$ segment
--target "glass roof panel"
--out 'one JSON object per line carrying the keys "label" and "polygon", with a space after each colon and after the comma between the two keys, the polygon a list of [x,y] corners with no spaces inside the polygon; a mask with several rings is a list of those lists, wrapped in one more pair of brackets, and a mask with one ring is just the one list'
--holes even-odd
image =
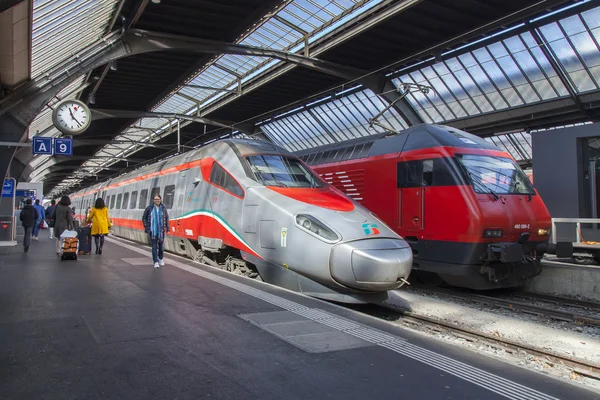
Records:
{"label": "glass roof panel", "polygon": [[153,111],[160,112],[177,113],[182,114],[194,106],[196,104],[180,96],[176,95],[169,98]]}
{"label": "glass roof panel", "polygon": [[576,30],[581,33],[585,29],[579,20],[574,20],[573,17],[543,26],[539,30],[544,40],[548,42],[551,50],[567,73],[578,92],[583,92],[599,88],[589,73],[588,69],[582,64],[580,54],[571,44],[571,37],[565,36],[564,26],[568,26],[568,29],[572,32]]}
{"label": "glass roof panel", "polygon": [[[434,94],[411,93],[406,98],[425,122],[442,122],[543,101],[569,95],[568,91],[542,50],[529,31],[494,43],[467,51],[455,57],[403,75],[393,81],[397,87],[402,82],[412,82],[430,86],[434,89]],[[578,92],[600,89],[600,50],[596,36],[600,37],[600,7],[562,20],[542,26],[539,31],[555,57],[563,66]]]}
{"label": "glass roof panel", "polygon": [[[369,127],[369,120],[377,114],[387,106],[375,93],[367,89],[309,107],[305,106],[303,110],[266,123],[262,125],[263,130],[278,143],[290,151],[298,151],[374,134],[384,132],[384,129],[378,126]],[[395,109],[388,109],[380,118],[381,122],[396,130],[404,130],[408,125]]]}
{"label": "glass roof panel", "polygon": [[36,78],[52,67],[72,57],[73,51],[77,51],[97,41],[105,32],[118,0],[33,0],[31,78]]}

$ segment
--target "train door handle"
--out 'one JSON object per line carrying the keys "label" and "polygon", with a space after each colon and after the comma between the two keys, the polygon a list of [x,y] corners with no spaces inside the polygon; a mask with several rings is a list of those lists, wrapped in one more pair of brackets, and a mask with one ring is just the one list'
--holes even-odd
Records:
{"label": "train door handle", "polygon": [[413,220],[414,222],[418,222],[419,220],[419,218],[418,217],[414,217]]}

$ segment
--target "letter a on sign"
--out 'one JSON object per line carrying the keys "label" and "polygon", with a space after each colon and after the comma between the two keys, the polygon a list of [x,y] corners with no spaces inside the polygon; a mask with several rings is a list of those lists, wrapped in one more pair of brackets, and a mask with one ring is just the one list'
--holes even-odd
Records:
{"label": "letter a on sign", "polygon": [[52,155],[52,137],[33,137],[33,144],[32,148],[33,154],[44,155]]}

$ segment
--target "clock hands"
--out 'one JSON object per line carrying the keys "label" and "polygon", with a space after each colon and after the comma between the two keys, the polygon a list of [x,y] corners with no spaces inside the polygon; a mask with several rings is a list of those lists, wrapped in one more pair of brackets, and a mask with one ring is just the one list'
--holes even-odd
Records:
{"label": "clock hands", "polygon": [[81,127],[82,125],[75,117],[71,109],[69,108],[68,107],[69,112],[74,121],[78,123],[77,124]]}

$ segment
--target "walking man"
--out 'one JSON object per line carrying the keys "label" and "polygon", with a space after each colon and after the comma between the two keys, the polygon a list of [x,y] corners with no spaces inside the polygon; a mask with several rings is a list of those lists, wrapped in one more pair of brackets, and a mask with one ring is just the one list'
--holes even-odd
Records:
{"label": "walking man", "polygon": [[39,218],[39,215],[35,207],[33,207],[31,199],[27,199],[25,205],[22,209],[20,213],[20,219],[25,232],[23,243],[24,248],[24,252],[28,252],[31,242],[33,229]]}
{"label": "walking man", "polygon": [[159,266],[164,266],[164,242],[165,236],[169,234],[169,218],[166,207],[162,203],[162,199],[159,194],[155,194],[153,198],[153,204],[148,206],[145,210],[142,219],[145,231],[149,236],[152,247],[152,255],[154,264],[154,268],[159,268]]}
{"label": "walking man", "polygon": [[56,200],[52,199],[50,207],[49,205],[45,211],[45,213],[46,217],[49,228],[49,238],[52,239],[54,238],[54,224],[55,214],[56,204]]}
{"label": "walking man", "polygon": [[40,203],[40,199],[36,199],[33,207],[36,209],[37,213],[37,219],[34,228],[33,226],[33,231],[32,235],[34,240],[39,240],[39,232],[41,223],[45,220],[45,211],[43,207]]}

